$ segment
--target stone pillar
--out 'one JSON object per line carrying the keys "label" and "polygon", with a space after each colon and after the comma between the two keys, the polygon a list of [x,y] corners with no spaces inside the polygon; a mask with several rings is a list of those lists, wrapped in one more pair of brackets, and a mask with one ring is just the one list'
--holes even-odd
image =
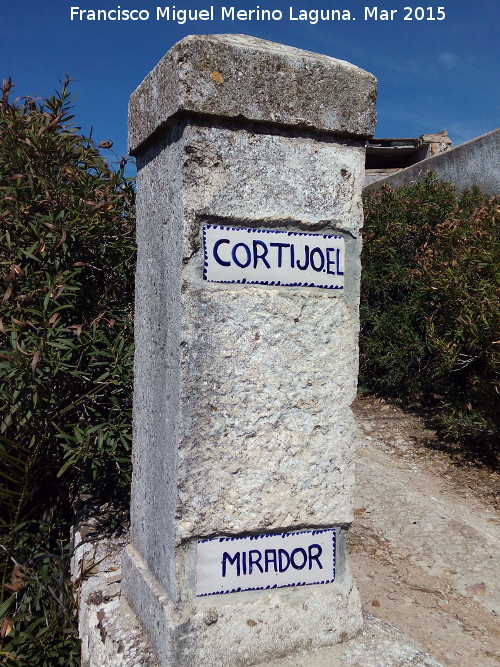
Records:
{"label": "stone pillar", "polygon": [[307,649],[333,644],[354,636],[361,627],[361,604],[346,561],[346,534],[353,517],[355,426],[350,406],[356,394],[360,239],[365,140],[374,131],[376,82],[373,76],[346,62],[242,35],[189,36],[174,46],[132,95],[129,113],[130,151],[137,157],[138,239],[134,432],[134,472],[131,507],[131,543],[124,556],[123,592],[138,614],[163,665],[235,666],[252,665]]}

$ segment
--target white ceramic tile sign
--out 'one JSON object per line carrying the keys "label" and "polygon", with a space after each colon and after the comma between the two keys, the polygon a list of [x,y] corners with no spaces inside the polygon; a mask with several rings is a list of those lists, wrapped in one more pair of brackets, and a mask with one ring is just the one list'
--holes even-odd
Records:
{"label": "white ceramic tile sign", "polygon": [[342,236],[274,230],[231,227],[218,225],[203,225],[204,274],[204,279],[212,282],[314,287],[338,290],[342,290],[344,286],[345,242]]}
{"label": "white ceramic tile sign", "polygon": [[196,595],[200,596],[314,584],[325,584],[333,582],[335,578],[336,536],[335,529],[324,529],[272,534],[265,534],[242,537],[223,537],[200,540],[197,544],[196,583]]}

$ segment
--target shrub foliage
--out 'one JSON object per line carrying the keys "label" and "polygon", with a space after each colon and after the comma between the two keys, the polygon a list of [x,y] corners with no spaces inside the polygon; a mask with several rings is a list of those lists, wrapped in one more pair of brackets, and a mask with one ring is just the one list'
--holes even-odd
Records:
{"label": "shrub foliage", "polygon": [[40,101],[29,99],[11,101],[12,83],[4,82],[0,104],[0,268],[2,276],[0,299],[0,530],[0,560],[3,581],[0,614],[2,624],[2,659],[9,664],[37,665],[78,664],[70,585],[66,582],[69,532],[76,493],[89,492],[103,500],[126,503],[130,478],[133,274],[135,261],[133,186],[124,174],[125,160],[115,169],[109,167],[92,141],[81,136],[73,125],[67,80],[56,95]]}
{"label": "shrub foliage", "polygon": [[436,399],[439,407],[439,420],[443,433],[473,449],[486,458],[498,450],[499,381],[498,372],[500,356],[498,295],[500,283],[498,218],[500,197],[488,198],[474,188],[459,195],[452,186],[429,175],[423,182],[398,189],[385,186],[366,194],[361,311],[361,383],[368,389],[406,400]]}

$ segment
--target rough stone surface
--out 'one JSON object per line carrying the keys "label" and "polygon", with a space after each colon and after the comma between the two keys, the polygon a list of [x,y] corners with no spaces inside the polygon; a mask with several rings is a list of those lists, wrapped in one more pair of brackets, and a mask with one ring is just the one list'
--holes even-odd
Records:
{"label": "rough stone surface", "polygon": [[[171,561],[156,539],[159,526],[171,546],[191,537],[256,530],[350,523],[352,516],[352,418],[349,407],[355,395],[357,367],[357,300],[359,269],[357,233],[362,222],[360,191],[363,168],[363,148],[332,142],[224,128],[184,125],[172,128],[162,151],[152,149],[139,159],[138,202],[137,341],[135,411],[135,466],[142,471],[132,491],[133,540],[166,590],[175,577]],[[228,286],[203,283],[200,232],[202,221],[342,233],[347,241],[349,262],[345,297],[337,298],[329,290]],[[302,470],[313,470],[314,495]],[[159,504],[165,508],[160,517],[154,508]],[[167,513],[174,507],[177,522]]]}
{"label": "rough stone surface", "polygon": [[433,171],[439,179],[452,183],[458,190],[462,191],[475,185],[483,192],[492,197],[500,192],[500,128],[439,154],[428,158],[397,173],[369,184],[366,189],[376,189],[385,184],[395,187],[399,187],[421,181],[429,171]]}
{"label": "rough stone surface", "polygon": [[99,518],[90,518],[74,532],[73,541],[75,548],[71,566],[72,580],[80,582],[79,593],[79,633],[82,649],[82,667],[159,667],[159,663],[144,632],[135,614],[121,595],[121,553],[128,540],[128,534],[112,538],[105,538],[99,531]]}
{"label": "rough stone surface", "polygon": [[317,667],[444,667],[418,644],[395,627],[367,614],[364,617],[364,626],[363,631],[357,638],[333,647],[329,647],[314,651],[304,651],[300,654],[283,659],[264,663],[257,667]]}
{"label": "rough stone surface", "polygon": [[313,649],[337,643],[357,635],[362,626],[362,619],[359,595],[348,572],[344,572],[341,583],[319,586],[309,586],[269,591],[253,591],[197,598],[191,596],[181,604],[174,604],[131,544],[123,555],[123,567],[128,574],[124,581],[124,593],[144,625],[162,667],[172,665],[199,665],[205,667],[241,667],[284,657],[307,647]]}
{"label": "rough stone surface", "polygon": [[370,74],[347,62],[244,35],[193,35],[185,38],[175,45],[144,80],[131,97],[129,109],[129,148],[132,153],[172,116],[180,111],[190,111],[226,118],[235,118],[311,128],[347,135],[369,136],[374,132],[375,118],[376,79]]}
{"label": "rough stone surface", "polygon": [[[82,642],[82,664],[86,667],[155,667],[180,664],[171,656],[159,663],[153,653],[146,634],[142,629],[137,617],[120,594],[120,577],[119,558],[126,536],[101,541],[94,549],[93,557],[97,564],[83,584],[80,599],[80,618],[79,625]],[[363,631],[355,638],[337,645],[313,649],[317,628],[309,628],[312,644],[305,649],[301,647],[289,657],[268,660],[259,663],[259,667],[338,667],[342,666],[357,667],[441,667],[441,663],[424,650],[416,641],[393,626],[368,614],[364,614]],[[248,629],[257,636],[263,632],[273,632],[272,628],[263,628],[263,621],[256,621],[249,609],[245,616],[245,623]],[[217,610],[209,607],[201,612],[203,624],[209,626],[224,620],[224,616]],[[219,655],[213,655],[212,663],[206,656],[198,664],[208,665],[241,664],[233,657],[225,664]],[[238,637],[230,636],[231,642],[237,646]],[[246,658],[244,664],[256,664]],[[316,602],[312,596],[311,612]],[[285,634],[290,637],[289,627]]]}
{"label": "rough stone surface", "polygon": [[[200,537],[314,527],[348,526],[352,519],[354,425],[350,408],[356,391],[358,314],[359,248],[358,231],[362,221],[360,194],[363,169],[363,149],[357,145],[341,145],[335,141],[223,127],[213,128],[182,123],[172,128],[164,141],[165,150],[152,149],[139,158],[138,193],[138,259],[136,321],[136,372],[134,434],[134,481],[132,499],[132,541],[156,581],[150,585],[174,601],[170,613],[174,615],[176,601],[191,599],[194,584],[194,543]],[[342,234],[347,242],[348,266],[345,295],[337,298],[330,290],[221,285],[203,282],[200,231],[203,221]],[[346,594],[352,589],[342,541],[338,550],[339,582],[316,597],[324,609],[335,609],[336,631],[316,632],[320,646],[354,634],[360,626],[360,616]],[[214,646],[227,637],[228,622],[196,627],[194,614],[189,627],[197,645],[203,645],[200,628],[212,637]],[[154,606],[154,593],[141,600],[139,589],[127,578],[124,589],[143,620]],[[245,628],[240,651],[248,651],[253,640],[236,605],[225,600],[216,604],[232,609],[228,616]],[[279,613],[286,625],[272,621],[284,630],[292,623],[285,610],[297,616],[300,594],[297,603],[282,595]],[[144,570],[130,561],[130,579],[144,578],[139,588],[150,590]],[[263,659],[271,649],[277,650],[275,636],[259,636]],[[156,633],[157,622],[169,625],[164,607],[157,609],[150,631]],[[301,612],[295,622],[305,638],[307,612]],[[261,619],[266,617],[269,600],[264,595],[257,606]],[[166,631],[161,630],[155,648],[161,653]],[[172,634],[180,637],[183,631],[173,621]]]}
{"label": "rough stone surface", "polygon": [[[288,294],[283,291],[249,288],[235,291],[205,290],[193,298],[186,297],[183,341],[189,351],[181,361],[182,382],[180,425],[183,436],[179,464],[178,535],[180,540],[200,535],[274,531],[286,527],[343,525],[352,522],[352,499],[354,490],[353,441],[354,422],[349,407],[354,395],[357,364],[353,351],[356,347],[356,325],[344,301],[317,293]],[[202,321],[212,326],[199,327]]]}
{"label": "rough stone surface", "polygon": [[[293,50],[252,39],[217,37],[183,40],[151,76],[177,76],[181,90],[189,89],[193,107],[181,107],[204,115],[208,92],[186,84],[203,58],[224,56],[235,71],[250,72],[290,61],[316,72],[304,86],[299,106],[309,104],[314,131],[278,126],[273,108],[258,107],[262,123],[242,123],[231,116],[247,116],[242,89],[229,89],[228,98],[236,104],[227,113],[214,103],[218,118],[193,113],[174,118],[138,152],[138,252],[136,293],[136,347],[134,413],[134,475],[131,506],[131,545],[125,553],[123,591],[147,630],[162,664],[244,665],[284,656],[306,646],[317,648],[353,637],[361,627],[360,602],[345,557],[345,535],[353,516],[353,443],[355,428],[350,407],[356,392],[361,198],[365,153],[361,139],[333,137],[316,118],[318,101],[312,94],[329,71],[350,72],[355,82],[357,69],[320,57],[295,55]],[[341,234],[346,242],[346,287],[343,294],[317,288],[268,287],[209,283],[202,280],[201,228],[207,223]],[[314,527],[338,528],[336,582],[326,585],[195,598],[196,540],[213,536],[288,531]],[[341,115],[353,103],[349,94],[334,99]],[[152,88],[151,78],[143,90],[164,91],[166,83]],[[134,109],[131,124],[132,135],[140,110]],[[166,98],[156,101],[171,116]],[[276,98],[282,98],[279,82],[275,85]]]}

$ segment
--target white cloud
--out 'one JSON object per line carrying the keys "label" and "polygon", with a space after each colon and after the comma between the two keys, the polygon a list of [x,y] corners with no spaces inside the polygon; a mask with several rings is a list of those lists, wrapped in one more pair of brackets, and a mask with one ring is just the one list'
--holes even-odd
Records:
{"label": "white cloud", "polygon": [[458,57],[451,53],[440,53],[437,58],[438,64],[447,69],[451,69],[455,67],[458,63]]}

